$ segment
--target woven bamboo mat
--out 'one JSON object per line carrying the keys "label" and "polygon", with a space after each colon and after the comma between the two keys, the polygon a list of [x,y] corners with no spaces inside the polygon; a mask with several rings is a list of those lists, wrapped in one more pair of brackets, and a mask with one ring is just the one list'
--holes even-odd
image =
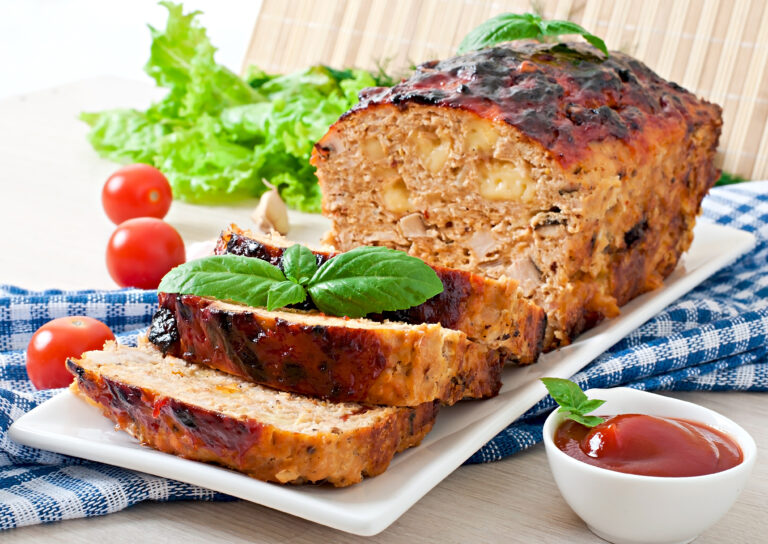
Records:
{"label": "woven bamboo mat", "polygon": [[343,0],[264,0],[244,63],[255,64],[268,71],[285,72],[300,69],[315,63],[324,63],[332,66],[373,68],[385,60],[389,71],[401,72],[412,64],[452,55],[464,35],[483,20],[502,12],[539,11],[544,17],[572,20],[604,38],[609,48],[621,50],[640,59],[661,75],[724,107],[724,121],[719,160],[723,169],[750,179],[768,179],[768,0],[541,0]]}

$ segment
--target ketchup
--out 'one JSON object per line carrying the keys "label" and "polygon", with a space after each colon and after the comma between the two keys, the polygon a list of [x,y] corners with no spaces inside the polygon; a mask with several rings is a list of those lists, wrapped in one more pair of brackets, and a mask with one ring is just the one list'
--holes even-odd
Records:
{"label": "ketchup", "polygon": [[724,471],[743,462],[743,454],[734,440],[725,434],[704,424],[688,420],[637,414],[623,414],[615,416],[592,428],[587,427],[572,420],[567,420],[559,426],[555,433],[554,441],[557,447],[573,458],[598,467],[630,474],[667,477],[684,477],[705,475]]}

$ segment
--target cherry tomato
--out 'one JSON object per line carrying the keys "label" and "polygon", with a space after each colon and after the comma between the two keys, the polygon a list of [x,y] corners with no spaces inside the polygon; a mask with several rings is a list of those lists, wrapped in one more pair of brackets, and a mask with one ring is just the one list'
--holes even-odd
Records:
{"label": "cherry tomato", "polygon": [[47,389],[65,387],[72,382],[73,376],[66,370],[66,358],[78,358],[86,351],[101,349],[106,341],[115,339],[114,335],[107,325],[98,320],[83,316],[73,316],[54,319],[45,324],[34,333],[27,347],[27,372],[30,379],[37,389]]}
{"label": "cherry tomato", "polygon": [[167,214],[172,200],[171,188],[165,176],[158,170],[150,165],[142,164],[133,164],[121,168],[115,172],[107,179],[102,191],[102,204],[107,215],[113,223],[119,224],[129,219],[140,217],[153,217],[161,219]]}
{"label": "cherry tomato", "polygon": [[171,225],[159,219],[145,217],[127,220],[119,225],[113,233],[109,240],[106,253],[106,260],[108,271],[116,283],[122,287],[136,287],[144,289],[155,289],[164,275],[173,268],[185,262],[185,248],[181,236]]}

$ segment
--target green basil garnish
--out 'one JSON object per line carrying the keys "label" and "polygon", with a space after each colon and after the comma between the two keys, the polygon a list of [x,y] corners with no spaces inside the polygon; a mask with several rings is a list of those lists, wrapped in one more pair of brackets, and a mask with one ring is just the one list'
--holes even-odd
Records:
{"label": "green basil garnish", "polygon": [[555,378],[548,378],[540,378],[553,398],[560,406],[558,412],[565,413],[567,418],[571,419],[588,427],[593,427],[604,422],[603,418],[596,416],[588,416],[586,414],[595,410],[604,404],[605,400],[589,399],[577,384],[567,379]]}
{"label": "green basil garnish", "polygon": [[283,270],[260,259],[231,255],[212,256],[188,262],[173,269],[162,280],[158,289],[165,292],[205,296],[273,309],[302,302],[309,296],[319,310],[329,315],[359,317],[369,314],[406,309],[420,304],[443,291],[443,286],[435,271],[422,261],[403,252],[381,247],[362,247],[337,255],[318,267],[314,254],[306,248],[297,244],[285,250],[282,262]]}
{"label": "green basil garnish", "polygon": [[539,16],[531,13],[517,14],[505,13],[489,19],[469,32],[462,41],[458,50],[458,54],[463,54],[470,51],[486,48],[504,42],[523,39],[533,39],[544,42],[549,38],[570,34],[579,34],[589,43],[609,57],[609,53],[605,44],[602,39],[590,33],[578,24],[561,20],[544,20]]}

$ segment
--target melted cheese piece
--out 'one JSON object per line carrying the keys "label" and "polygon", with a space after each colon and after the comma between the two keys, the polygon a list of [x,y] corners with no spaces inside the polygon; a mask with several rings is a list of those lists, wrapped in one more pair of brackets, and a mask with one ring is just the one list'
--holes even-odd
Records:
{"label": "melted cheese piece", "polygon": [[528,202],[534,197],[534,186],[529,167],[524,164],[503,163],[496,161],[489,161],[488,163],[480,166],[480,173],[479,192],[485,199],[498,201],[511,200]]}
{"label": "melted cheese piece", "polygon": [[418,130],[409,135],[409,142],[423,166],[430,172],[434,174],[440,171],[445,165],[449,157],[450,151],[450,141],[447,139],[442,139],[436,134],[432,132],[423,130]]}
{"label": "melted cheese piece", "polygon": [[384,183],[383,194],[383,204],[386,209],[394,213],[400,214],[411,211],[410,193],[402,178],[398,177],[393,179],[388,180]]}

